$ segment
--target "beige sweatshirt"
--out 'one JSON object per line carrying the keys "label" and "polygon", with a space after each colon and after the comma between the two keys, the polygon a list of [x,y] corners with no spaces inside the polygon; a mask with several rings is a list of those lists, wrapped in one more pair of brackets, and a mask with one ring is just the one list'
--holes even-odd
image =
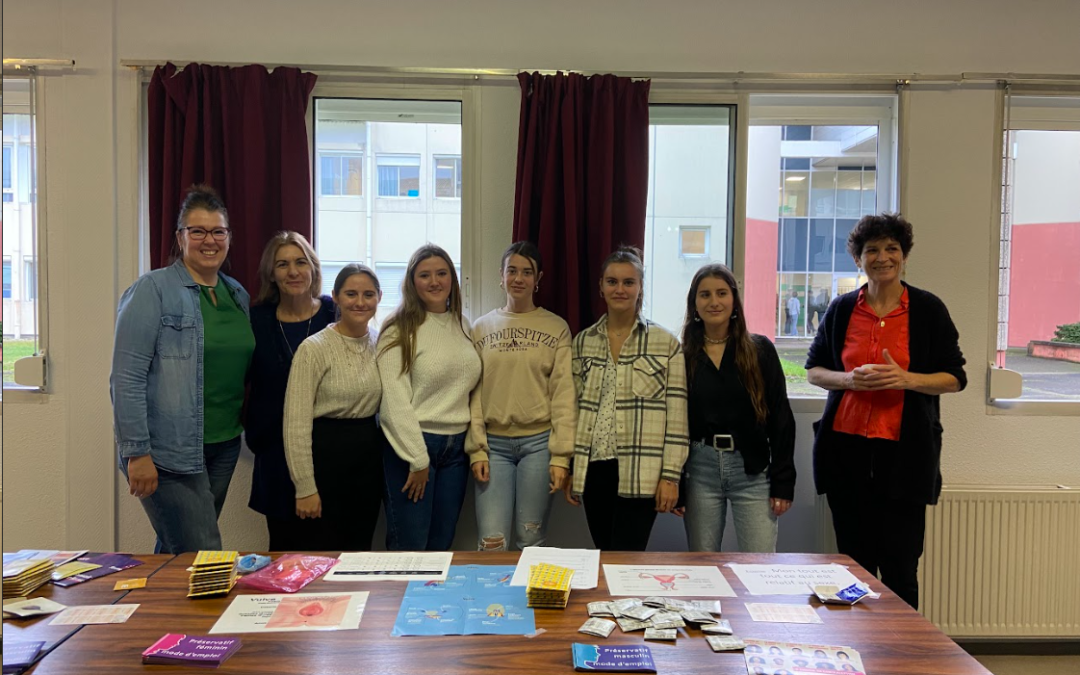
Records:
{"label": "beige sweatshirt", "polygon": [[[473,419],[479,417],[479,383],[481,375],[481,362],[471,344],[470,329],[466,318],[457,326],[451,312],[429,313],[417,332],[415,357],[409,374],[401,375],[402,354],[401,347],[385,348],[397,335],[396,327],[390,327],[380,336],[377,362],[383,389],[380,410],[380,420],[383,432],[398,456],[410,464],[410,471],[420,471],[429,466],[429,459],[422,432],[444,435],[452,435],[468,430]],[[473,430],[466,441],[466,449],[481,445],[486,447],[486,441]]]}
{"label": "beige sweatshirt", "polygon": [[[571,338],[568,323],[543,307],[519,315],[499,308],[478,319],[473,328],[473,340],[483,362],[482,405],[486,432],[498,436],[525,437],[551,430],[549,442],[551,465],[569,469],[573,453],[577,406],[571,366]],[[486,448],[472,448],[470,462],[487,461]]]}

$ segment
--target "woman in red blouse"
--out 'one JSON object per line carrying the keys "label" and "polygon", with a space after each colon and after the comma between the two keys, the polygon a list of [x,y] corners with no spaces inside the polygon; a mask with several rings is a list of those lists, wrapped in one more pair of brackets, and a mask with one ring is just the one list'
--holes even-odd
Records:
{"label": "woman in red blouse", "polygon": [[849,235],[848,250],[869,281],[866,285],[833,301],[823,318],[806,363],[810,383],[830,390],[823,417],[815,424],[814,469],[817,493],[828,495],[839,551],[850,556],[873,575],[880,570],[883,583],[913,607],[918,607],[917,566],[923,551],[926,504],[936,504],[941,488],[940,461],[942,431],[938,396],[959,391],[966,387],[965,361],[958,344],[958,333],[941,299],[900,280],[913,243],[912,225],[896,214],[863,217]]}

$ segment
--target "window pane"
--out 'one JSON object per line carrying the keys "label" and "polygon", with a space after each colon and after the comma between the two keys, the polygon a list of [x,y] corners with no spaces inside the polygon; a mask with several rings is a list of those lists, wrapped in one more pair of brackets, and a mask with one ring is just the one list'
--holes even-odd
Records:
{"label": "window pane", "polygon": [[321,176],[320,185],[320,193],[323,195],[338,195],[338,186],[340,180],[339,162],[337,157],[332,157],[324,156],[320,158],[320,172]]}
{"label": "window pane", "polygon": [[685,298],[693,276],[702,264],[711,261],[730,263],[728,247],[730,222],[731,188],[730,158],[732,138],[731,108],[727,106],[652,105],[650,109],[648,191],[644,252],[646,272],[643,315],[677,334],[681,332],[685,311]]}
{"label": "window pane", "polygon": [[3,304],[4,364],[3,381],[5,388],[13,385],[13,363],[20,358],[39,352],[38,305],[39,292],[36,275],[38,240],[36,213],[36,161],[37,141],[34,124],[36,112],[34,92],[35,81],[30,77],[3,77],[3,203],[2,232],[3,254]]}
{"label": "window pane", "polygon": [[[878,167],[882,167],[882,180],[892,183],[893,129],[897,101],[895,96],[829,95],[751,95],[748,149],[744,307],[750,331],[772,337],[785,367],[789,395],[823,397],[826,392],[807,383],[802,367],[810,343],[828,303],[839,293],[856,289],[860,281],[853,261],[846,253],[846,239],[852,227],[867,209],[890,208],[893,197],[888,185],[883,186],[879,200]],[[821,119],[840,110],[845,118],[864,117],[865,122],[853,124],[788,124],[786,120]],[[789,317],[789,307],[799,313]]]}
{"label": "window pane", "polygon": [[1080,279],[1076,262],[1080,257],[1080,142],[1080,131],[1019,130],[1010,133],[1011,182],[1005,190],[1007,211],[1002,246],[1008,264],[1001,291],[1005,308],[1003,325],[999,320],[998,363],[1023,374],[1022,398],[1026,400],[1080,400],[1080,300]]}
{"label": "window pane", "polygon": [[319,99],[315,101],[314,141],[318,154],[337,156],[339,181],[335,194],[350,198],[321,198],[316,208],[315,247],[323,263],[324,290],[330,291],[337,271],[350,262],[362,262],[376,270],[384,294],[372,326],[377,327],[399,303],[400,275],[413,252],[427,241],[440,245],[458,262],[461,255],[461,203],[453,200],[440,202],[435,201],[436,160],[446,160],[452,172],[450,188],[460,185],[461,127],[461,102],[370,99]]}
{"label": "window pane", "polygon": [[440,198],[460,198],[460,158],[442,157],[435,157],[435,197]]}

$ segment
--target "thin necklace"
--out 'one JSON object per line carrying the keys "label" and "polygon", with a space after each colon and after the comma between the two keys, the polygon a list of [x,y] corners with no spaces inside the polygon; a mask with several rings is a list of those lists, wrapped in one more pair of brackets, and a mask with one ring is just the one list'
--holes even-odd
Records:
{"label": "thin necklace", "polygon": [[717,345],[726,343],[729,339],[730,335],[724,337],[720,339],[714,339],[710,338],[707,334],[703,333],[703,336],[706,342],[710,344]]}
{"label": "thin necklace", "polygon": [[[294,356],[294,351],[289,343],[288,339],[284,331],[282,322],[279,318],[277,322],[284,342],[290,354],[290,358]],[[319,313],[317,311],[313,311],[307,322],[307,327],[304,339],[310,336],[310,331],[313,318],[316,313]]]}

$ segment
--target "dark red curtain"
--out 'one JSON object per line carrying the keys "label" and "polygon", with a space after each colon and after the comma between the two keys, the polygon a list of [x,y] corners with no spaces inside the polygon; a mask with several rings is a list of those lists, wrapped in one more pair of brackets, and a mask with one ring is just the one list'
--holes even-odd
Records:
{"label": "dark red curtain", "polygon": [[235,68],[189,64],[180,73],[172,63],[156,68],[148,90],[150,255],[153,269],[167,265],[171,259],[178,209],[187,188],[194,183],[207,183],[221,193],[229,213],[233,236],[226,272],[240,281],[253,295],[259,290],[257,269],[263,246],[274,232],[288,228],[312,238],[312,211],[310,157],[305,116],[307,105],[317,76],[292,68],[277,67],[272,73],[259,64]]}
{"label": "dark red curtain", "polygon": [[538,293],[538,304],[564,317],[574,334],[594,322],[603,312],[598,282],[602,260],[620,243],[644,246],[648,169],[649,82],[607,75],[546,75],[522,73],[518,77],[522,90],[515,204],[514,240],[530,240],[538,245],[547,270]]}

